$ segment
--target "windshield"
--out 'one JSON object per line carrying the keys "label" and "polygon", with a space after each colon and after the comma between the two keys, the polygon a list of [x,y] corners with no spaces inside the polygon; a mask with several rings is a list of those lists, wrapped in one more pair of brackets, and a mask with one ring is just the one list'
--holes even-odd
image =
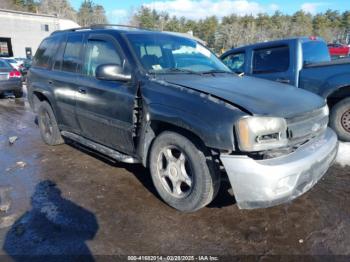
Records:
{"label": "windshield", "polygon": [[331,61],[331,60],[328,48],[325,42],[321,41],[307,41],[302,44],[304,65],[305,64],[311,64]]}
{"label": "windshield", "polygon": [[140,62],[147,71],[153,73],[194,73],[219,72],[230,73],[231,71],[209,50],[200,44],[193,40],[182,37],[175,36],[167,34],[156,33],[152,34],[128,34],[127,37],[136,55]]}

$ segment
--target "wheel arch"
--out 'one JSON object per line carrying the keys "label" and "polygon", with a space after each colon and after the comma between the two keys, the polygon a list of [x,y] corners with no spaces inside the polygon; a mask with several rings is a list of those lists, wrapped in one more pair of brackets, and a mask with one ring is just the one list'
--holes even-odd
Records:
{"label": "wheel arch", "polygon": [[54,107],[52,106],[52,102],[51,102],[48,94],[39,90],[34,90],[33,93],[33,104],[32,106],[35,113],[37,113],[40,102],[41,102],[45,101],[49,103],[52,109],[54,110]]}
{"label": "wheel arch", "polygon": [[170,131],[175,132],[184,136],[198,145],[202,147],[206,147],[204,141],[199,135],[192,131],[169,122],[161,120],[151,120],[145,125],[143,134],[144,133],[142,141],[144,141],[140,145],[142,162],[145,167],[149,167],[149,161],[150,151],[152,147],[154,141],[158,135],[165,131]]}
{"label": "wheel arch", "polygon": [[327,96],[327,103],[329,107],[330,108],[331,108],[340,101],[344,99],[345,98],[350,97],[350,85],[344,85],[342,86],[341,86],[336,89]]}

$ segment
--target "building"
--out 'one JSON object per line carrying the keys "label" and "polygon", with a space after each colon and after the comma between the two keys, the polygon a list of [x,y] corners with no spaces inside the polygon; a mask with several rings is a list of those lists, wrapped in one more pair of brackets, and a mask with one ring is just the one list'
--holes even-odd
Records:
{"label": "building", "polygon": [[71,20],[61,19],[56,16],[24,12],[0,9],[0,56],[29,57],[34,55],[39,45],[44,38],[50,35],[53,31],[79,27],[79,25]]}

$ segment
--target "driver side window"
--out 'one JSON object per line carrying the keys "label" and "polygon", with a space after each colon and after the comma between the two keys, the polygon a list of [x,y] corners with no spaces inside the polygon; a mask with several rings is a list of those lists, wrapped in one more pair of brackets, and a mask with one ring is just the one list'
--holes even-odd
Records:
{"label": "driver side window", "polygon": [[245,60],[244,62],[245,57],[245,53],[234,53],[236,54],[231,54],[227,56],[223,59],[223,61],[233,72],[240,73],[244,72],[244,68]]}
{"label": "driver side window", "polygon": [[85,55],[85,61],[83,69],[83,74],[88,76],[95,77],[95,73],[96,69],[99,65],[108,64],[114,64],[121,65],[122,63],[121,58],[117,51],[116,47],[110,42],[105,41],[101,40],[88,40]]}

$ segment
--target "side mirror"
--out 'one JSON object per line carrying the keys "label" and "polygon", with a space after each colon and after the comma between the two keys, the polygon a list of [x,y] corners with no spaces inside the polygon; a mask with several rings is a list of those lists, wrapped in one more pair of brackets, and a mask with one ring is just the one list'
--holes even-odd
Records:
{"label": "side mirror", "polygon": [[123,69],[122,66],[115,64],[102,64],[104,65],[99,65],[96,69],[95,75],[97,79],[101,80],[114,81],[121,81],[126,82],[131,80],[131,74],[126,74]]}

